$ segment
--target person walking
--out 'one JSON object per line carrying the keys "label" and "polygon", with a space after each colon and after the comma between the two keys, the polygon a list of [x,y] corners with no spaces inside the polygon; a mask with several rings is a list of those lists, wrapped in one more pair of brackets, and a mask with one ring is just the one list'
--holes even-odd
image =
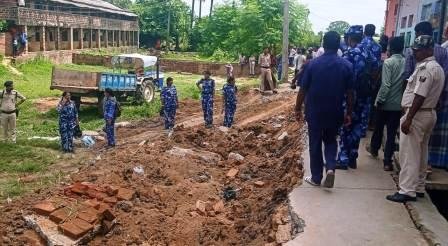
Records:
{"label": "person walking", "polygon": [[[430,139],[429,148],[429,157],[428,161],[429,165],[428,170],[432,167],[448,169],[448,51],[438,44],[434,44],[434,56],[438,64],[443,68],[445,77],[445,86],[440,97],[437,110],[437,122]],[[417,64],[416,58],[412,49],[408,49],[406,53],[406,65],[404,78],[409,78],[413,73]],[[426,35],[433,36],[433,28],[430,22],[425,21],[417,24],[414,29],[417,37],[421,35]]]}
{"label": "person walking", "polygon": [[234,120],[234,115],[236,111],[237,103],[237,94],[238,90],[236,84],[235,86],[235,81],[234,77],[230,77],[229,79],[228,77],[227,83],[224,85],[222,90],[223,94],[223,105],[224,121],[223,125],[228,128],[232,127]]}
{"label": "person walking", "polygon": [[294,63],[293,61],[294,67],[294,75],[296,76],[302,68],[306,60],[306,58],[303,54],[302,50],[300,49],[299,48],[294,58]]}
{"label": "person walking", "polygon": [[167,78],[167,86],[163,87],[161,91],[161,102],[163,106],[164,113],[163,113],[165,121],[165,130],[173,130],[173,129],[175,125],[175,121],[176,111],[178,107],[178,97],[176,88],[173,84],[173,79],[174,78],[171,77]]}
{"label": "person walking", "polygon": [[269,49],[270,48],[265,48],[263,53],[259,56],[259,64],[261,68],[261,74],[260,78],[261,82],[260,85],[260,89],[262,92],[269,91],[273,91],[275,90],[275,86],[272,77],[272,72],[271,68],[272,62],[271,55]]}
{"label": "person walking", "polygon": [[399,202],[416,201],[416,197],[424,197],[428,155],[428,145],[432,131],[436,123],[437,117],[435,109],[438,103],[441,94],[444,87],[445,77],[443,69],[436,61],[434,55],[434,42],[432,36],[422,35],[415,39],[412,49],[415,57],[418,63],[414,72],[409,78],[402,100],[402,106],[405,110],[405,114],[401,119],[400,145],[399,156],[400,164],[401,168],[399,178],[399,191],[392,195],[387,196],[386,199],[395,202]]}
{"label": "person walking", "polygon": [[[338,148],[336,139],[340,128],[343,124],[349,125],[351,121],[353,90],[353,72],[352,65],[346,60],[337,56],[337,51],[340,45],[340,36],[337,32],[331,31],[324,35],[323,42],[325,49],[325,53],[321,57],[314,59],[307,65],[297,99],[295,109],[295,113],[296,119],[300,122],[302,118],[302,105],[305,101],[305,119],[308,123],[309,141],[311,176],[305,178],[306,182],[314,186],[320,186],[323,178],[324,165],[326,170],[326,177],[323,185],[331,189],[334,185],[337,148]],[[346,98],[346,113],[344,119],[344,110],[343,106],[344,98]],[[324,156],[322,151],[322,142],[324,144]],[[325,159],[324,163],[323,155]]]}
{"label": "person walking", "polygon": [[400,122],[401,114],[402,86],[402,77],[404,73],[405,59],[402,54],[404,49],[404,41],[403,37],[393,37],[389,43],[389,50],[391,57],[385,60],[382,69],[382,83],[375,102],[376,112],[376,123],[374,132],[372,137],[369,151],[374,157],[378,157],[378,152],[381,146],[383,138],[384,127],[387,126],[387,136],[384,154],[384,171],[393,171],[393,162],[392,158],[395,150],[395,139]]}
{"label": "person walking", "polygon": [[251,76],[255,76],[255,69],[256,63],[256,59],[254,55],[253,55],[249,58],[250,74]]}
{"label": "person walking", "polygon": [[14,90],[14,85],[13,81],[6,81],[4,84],[5,89],[1,92],[0,97],[1,122],[1,124],[3,131],[3,140],[10,141],[13,143],[16,143],[17,134],[16,133],[16,124],[18,112],[18,106],[22,104],[26,99],[25,97],[21,95],[18,91]]}
{"label": "person walking", "polygon": [[211,72],[209,71],[205,71],[204,74],[204,78],[203,78],[196,83],[197,87],[200,89],[201,93],[202,103],[202,107],[204,115],[205,127],[208,128],[212,128],[213,126],[213,118],[215,86],[215,82],[211,77]]}
{"label": "person walking", "polygon": [[115,122],[117,115],[119,106],[117,101],[112,90],[113,89],[107,88],[106,89],[104,93],[105,99],[104,97],[103,107],[105,123],[105,131],[107,136],[107,140],[108,144],[107,148],[111,148],[115,147],[116,143],[115,138]]}
{"label": "person walking", "polygon": [[73,140],[75,131],[75,127],[79,125],[79,121],[77,109],[75,103],[71,99],[71,94],[68,92],[63,92],[61,99],[57,107],[57,110],[59,114],[59,130],[61,141],[61,146],[64,153],[74,153],[74,147]]}
{"label": "person walking", "polygon": [[353,120],[351,126],[345,126],[341,129],[340,142],[340,150],[338,156],[338,164],[336,168],[345,170],[349,167],[353,169],[357,168],[358,149],[363,132],[363,124],[368,117],[370,104],[369,100],[370,94],[370,88],[365,54],[360,43],[362,39],[363,27],[364,26],[357,25],[350,27],[348,32],[349,38],[349,49],[344,57],[348,61],[353,65],[354,82],[355,100],[353,104]]}
{"label": "person walking", "polygon": [[278,54],[276,57],[277,71],[277,80],[280,81],[282,80],[282,72],[283,68],[282,59],[282,54]]}

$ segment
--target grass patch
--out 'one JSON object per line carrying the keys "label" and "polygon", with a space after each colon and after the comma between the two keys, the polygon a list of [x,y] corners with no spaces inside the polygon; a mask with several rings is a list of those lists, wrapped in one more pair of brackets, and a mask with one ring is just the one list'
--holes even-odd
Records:
{"label": "grass patch", "polygon": [[9,173],[33,173],[41,171],[46,167],[51,164],[55,162],[56,156],[50,151],[42,148],[38,148],[31,146],[27,145],[15,144],[0,143],[0,153],[2,157],[0,160],[0,173],[4,172]]}
{"label": "grass patch", "polygon": [[63,65],[58,65],[57,68],[65,69],[70,70],[78,71],[91,72],[113,72],[113,69],[108,67],[102,66],[85,65],[71,64],[61,64]]}

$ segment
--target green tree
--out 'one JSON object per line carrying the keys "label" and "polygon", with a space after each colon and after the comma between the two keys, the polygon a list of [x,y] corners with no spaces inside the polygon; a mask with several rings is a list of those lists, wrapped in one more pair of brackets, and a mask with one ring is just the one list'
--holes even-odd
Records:
{"label": "green tree", "polygon": [[5,32],[7,29],[7,22],[4,20],[0,20],[0,32]]}
{"label": "green tree", "polygon": [[334,21],[333,23],[332,21],[327,29],[327,31],[335,31],[339,33],[341,35],[343,35],[350,26],[350,24],[344,21]]}
{"label": "green tree", "polygon": [[123,9],[130,9],[132,5],[132,1],[130,0],[105,0],[105,1],[110,3],[114,5]]}

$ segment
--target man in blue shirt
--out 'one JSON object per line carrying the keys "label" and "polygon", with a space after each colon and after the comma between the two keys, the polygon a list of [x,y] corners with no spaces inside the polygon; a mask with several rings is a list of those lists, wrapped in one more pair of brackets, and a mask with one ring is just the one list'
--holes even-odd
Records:
{"label": "man in blue shirt", "polygon": [[[351,121],[353,78],[353,72],[352,65],[347,61],[337,55],[337,51],[340,46],[340,35],[332,31],[325,34],[323,46],[325,50],[325,54],[313,60],[309,63],[305,72],[299,93],[297,99],[295,110],[296,118],[300,123],[302,116],[302,105],[304,101],[306,106],[305,118],[308,124],[309,134],[309,140],[310,162],[312,177],[305,177],[305,181],[314,186],[320,186],[323,176],[324,161],[322,150],[322,141],[325,147],[326,177],[323,185],[331,189],[334,185],[337,148],[337,143],[336,138],[339,130],[343,123],[349,125]],[[347,102],[347,113],[344,120],[344,111],[343,104],[345,97]]]}

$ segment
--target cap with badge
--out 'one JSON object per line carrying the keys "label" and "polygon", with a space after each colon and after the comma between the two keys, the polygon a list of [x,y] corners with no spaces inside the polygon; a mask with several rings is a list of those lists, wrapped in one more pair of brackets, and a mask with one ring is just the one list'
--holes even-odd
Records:
{"label": "cap with badge", "polygon": [[355,26],[351,26],[346,32],[347,35],[362,35],[363,33],[363,26],[361,25],[353,25]]}
{"label": "cap with badge", "polygon": [[413,46],[412,44],[412,49],[415,50],[417,50],[429,48],[433,48],[434,46],[434,40],[432,36],[426,35],[421,35],[415,39]]}

